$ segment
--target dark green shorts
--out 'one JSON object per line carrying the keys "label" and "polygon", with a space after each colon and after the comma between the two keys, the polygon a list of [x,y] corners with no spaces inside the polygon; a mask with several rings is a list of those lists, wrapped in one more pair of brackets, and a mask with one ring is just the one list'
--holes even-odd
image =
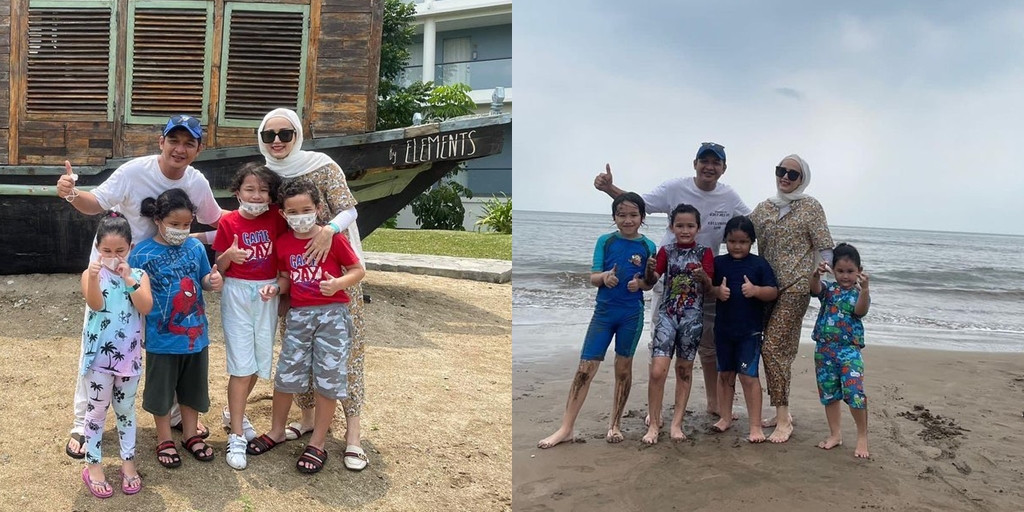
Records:
{"label": "dark green shorts", "polygon": [[208,386],[208,347],[197,353],[191,354],[162,354],[146,353],[145,372],[145,386],[143,400],[143,409],[157,416],[164,416],[168,414],[174,402],[175,394],[180,405],[189,407],[201,413],[208,412],[210,404]]}

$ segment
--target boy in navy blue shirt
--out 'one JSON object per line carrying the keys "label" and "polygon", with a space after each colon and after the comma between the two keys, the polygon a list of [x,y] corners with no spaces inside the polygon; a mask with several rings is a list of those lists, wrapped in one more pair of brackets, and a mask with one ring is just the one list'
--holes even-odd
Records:
{"label": "boy in navy blue shirt", "polygon": [[749,252],[756,238],[753,225],[746,216],[736,216],[729,220],[725,229],[726,254],[715,258],[713,286],[712,290],[716,298],[715,339],[719,377],[718,391],[721,414],[720,420],[711,427],[714,432],[725,432],[731,425],[736,376],[739,375],[750,422],[749,442],[758,443],[765,441],[761,425],[762,390],[758,375],[765,303],[777,299],[778,287],[774,273],[765,259]]}

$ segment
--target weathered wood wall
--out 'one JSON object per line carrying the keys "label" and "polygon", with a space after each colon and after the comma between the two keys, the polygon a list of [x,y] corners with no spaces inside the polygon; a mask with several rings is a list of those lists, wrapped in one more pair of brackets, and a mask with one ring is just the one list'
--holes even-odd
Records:
{"label": "weathered wood wall", "polygon": [[[58,113],[25,115],[25,76],[27,19],[29,0],[0,0],[0,50],[10,58],[0,58],[0,76],[9,87],[0,87],[0,134],[10,143],[0,146],[0,165],[62,165],[65,158],[75,165],[101,165],[109,158],[130,157],[157,152],[161,125],[124,124],[125,80],[127,37],[124,25],[119,27],[115,46],[121,54],[116,58],[114,123],[105,119],[81,120],[81,116],[69,118]],[[254,2],[283,3],[309,5],[309,34],[304,102],[303,107],[306,138],[360,133],[374,130],[383,8],[383,0],[248,0]],[[214,4],[214,42],[208,64],[210,71],[209,105],[203,116],[207,148],[255,145],[255,128],[219,126],[209,121],[217,118],[220,89],[225,86],[221,71],[224,18],[224,0],[212,0]],[[114,8],[126,13],[127,0],[118,0]]]}

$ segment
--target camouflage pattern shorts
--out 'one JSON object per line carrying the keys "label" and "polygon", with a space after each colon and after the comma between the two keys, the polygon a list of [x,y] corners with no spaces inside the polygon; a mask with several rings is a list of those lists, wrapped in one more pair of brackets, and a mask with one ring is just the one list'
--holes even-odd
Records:
{"label": "camouflage pattern shorts", "polygon": [[275,377],[275,390],[287,393],[303,393],[311,389],[327,398],[338,400],[347,398],[347,365],[350,352],[350,338],[353,328],[348,306],[340,303],[330,305],[293,308],[289,310]]}

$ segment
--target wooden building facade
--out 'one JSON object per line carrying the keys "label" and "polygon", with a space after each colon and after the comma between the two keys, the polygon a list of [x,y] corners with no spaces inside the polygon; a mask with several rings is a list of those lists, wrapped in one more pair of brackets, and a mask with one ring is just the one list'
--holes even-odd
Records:
{"label": "wooden building facade", "polygon": [[170,115],[187,114],[203,120],[205,148],[255,147],[255,130],[265,113],[277,107],[290,108],[300,113],[307,139],[356,134],[374,130],[383,9],[383,0],[0,0],[0,57],[0,76],[8,86],[0,88],[0,137],[0,166],[58,166],[68,159],[75,166],[104,166],[107,160],[157,153],[159,131]]}

